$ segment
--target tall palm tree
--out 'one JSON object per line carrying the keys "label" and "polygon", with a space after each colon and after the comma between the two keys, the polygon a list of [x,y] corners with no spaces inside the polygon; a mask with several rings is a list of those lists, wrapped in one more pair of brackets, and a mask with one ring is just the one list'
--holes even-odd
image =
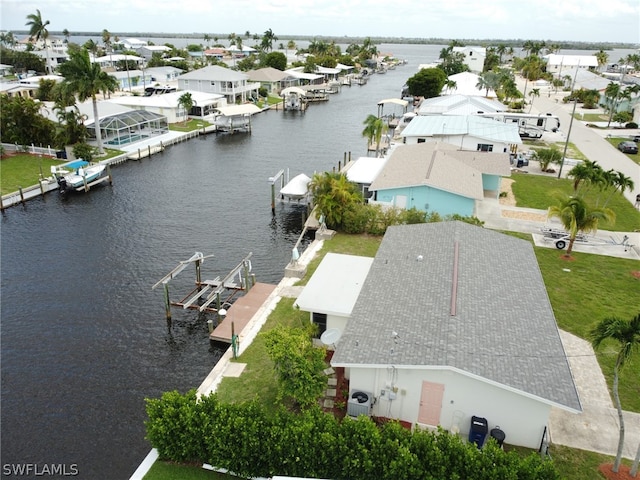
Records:
{"label": "tall palm tree", "polygon": [[97,63],[91,63],[87,50],[80,50],[78,51],[70,52],[69,60],[61,64],[59,69],[60,73],[64,78],[62,85],[64,91],[75,94],[81,102],[90,98],[92,100],[94,120],[94,125],[98,147],[98,151],[100,155],[104,155],[104,150],[97,103],[97,95],[100,93],[114,92],[118,84],[116,79],[105,72],[103,72]]}
{"label": "tall palm tree", "polygon": [[194,105],[194,101],[190,92],[184,92],[178,99],[178,105],[184,109],[185,113],[185,118],[184,122],[186,126],[189,112]]}
{"label": "tall palm tree", "polygon": [[377,117],[376,115],[371,114],[367,116],[364,122],[365,127],[363,131],[362,130],[362,135],[368,139],[368,146],[375,142],[376,148],[376,157],[379,156],[380,147],[380,143],[383,135],[387,130],[388,128],[383,119]]}
{"label": "tall palm tree", "polygon": [[36,41],[43,40],[47,61],[47,73],[51,73],[52,70],[49,56],[49,52],[47,44],[49,33],[46,27],[51,23],[48,21],[43,21],[40,10],[36,9],[37,14],[31,14],[27,15],[27,21],[25,25],[29,27],[29,37],[30,41]]}
{"label": "tall palm tree", "polygon": [[69,43],[69,39],[71,34],[67,28],[63,29],[62,33],[64,37],[65,38],[64,43]]}
{"label": "tall palm tree", "polygon": [[530,98],[531,96],[531,101],[530,106],[529,113],[531,112],[535,96],[536,97],[540,97],[540,89],[536,88],[533,88],[529,93]]}
{"label": "tall palm tree", "polygon": [[343,216],[348,208],[355,203],[362,202],[362,196],[356,184],[349,181],[344,173],[323,172],[314,174],[309,184],[308,188],[312,195],[314,204],[317,208],[320,214],[324,216],[326,223],[329,228],[336,228],[342,226]]}
{"label": "tall palm tree", "polygon": [[601,50],[594,54],[596,57],[598,65],[599,70],[601,70],[603,66],[607,63],[609,57],[608,53],[601,49]]}
{"label": "tall palm tree", "polygon": [[584,160],[574,166],[568,174],[568,177],[573,179],[573,184],[574,192],[578,195],[583,196],[587,189],[593,186],[597,186],[602,183],[603,173],[603,169],[596,161]]}
{"label": "tall palm tree", "polygon": [[609,317],[602,320],[593,328],[590,335],[593,347],[597,349],[605,340],[613,340],[617,342],[618,348],[614,370],[613,392],[618,414],[619,424],[619,438],[616,457],[612,470],[616,474],[618,471],[621,463],[625,432],[624,419],[618,390],[619,380],[619,371],[630,358],[635,350],[640,346],[640,313],[630,320],[626,320],[614,317]]}
{"label": "tall palm tree", "polygon": [[604,220],[609,222],[614,220],[615,216],[614,212],[606,208],[591,208],[582,197],[572,197],[568,196],[560,199],[559,205],[554,205],[549,207],[548,217],[555,217],[559,218],[563,226],[569,233],[569,244],[567,249],[566,256],[570,256],[577,236],[579,232],[592,233],[597,231],[599,220]]}
{"label": "tall palm tree", "polygon": [[603,206],[607,205],[614,194],[618,191],[623,195],[626,190],[633,191],[634,187],[634,183],[632,179],[626,176],[623,172],[619,171],[614,171],[612,169],[608,171],[609,186],[614,188],[605,202]]}

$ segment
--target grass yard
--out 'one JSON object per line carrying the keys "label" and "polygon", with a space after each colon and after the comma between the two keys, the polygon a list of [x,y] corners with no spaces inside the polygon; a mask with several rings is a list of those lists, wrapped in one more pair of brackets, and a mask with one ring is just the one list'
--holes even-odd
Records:
{"label": "grass yard", "polygon": [[28,154],[19,154],[5,157],[0,160],[0,193],[4,195],[17,191],[19,187],[26,188],[38,184],[41,173],[44,178],[50,175],[52,165],[58,165],[64,162],[59,159]]}
{"label": "grass yard", "polygon": [[[555,201],[553,197],[554,192],[559,191],[569,195],[573,193],[572,181],[568,179],[558,179],[554,176],[548,176],[513,173],[510,178],[514,180],[511,188],[516,199],[516,205],[520,207],[533,208],[546,210]],[[630,202],[620,194],[616,192],[611,199],[608,205],[616,214],[616,219],[614,225],[601,224],[599,228],[605,230],[631,232],[640,229],[640,212],[633,207]],[[593,191],[586,195],[587,202],[594,205],[599,197],[601,205],[608,198],[608,191],[603,192]]]}
{"label": "grass yard", "polygon": [[199,465],[186,465],[160,461],[156,461],[148,472],[144,477],[145,480],[173,480],[177,479],[186,480],[229,480],[237,477],[227,475],[204,469]]}
{"label": "grass yard", "polygon": [[190,119],[185,123],[184,121],[176,122],[178,123],[169,124],[169,130],[173,131],[184,132],[188,132],[205,128],[211,125],[209,122],[204,121],[200,119]]}
{"label": "grass yard", "polygon": [[[623,141],[628,141],[631,139],[627,137],[607,137],[606,139],[613,147],[617,149],[618,144]],[[635,163],[640,164],[640,154],[628,154],[627,152],[626,156],[635,162]]]}

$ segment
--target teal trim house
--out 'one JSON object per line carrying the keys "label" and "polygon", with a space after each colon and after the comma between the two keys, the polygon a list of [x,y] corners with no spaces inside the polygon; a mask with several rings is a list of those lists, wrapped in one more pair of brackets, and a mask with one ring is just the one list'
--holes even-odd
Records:
{"label": "teal trim house", "polygon": [[390,152],[388,160],[369,188],[373,195],[370,203],[407,209],[414,208],[421,211],[436,212],[442,215],[458,214],[464,216],[475,215],[477,202],[487,197],[497,198],[500,192],[501,177],[510,175],[510,165],[508,153],[483,152],[458,150],[456,146],[440,142],[426,142],[412,145],[398,145]]}

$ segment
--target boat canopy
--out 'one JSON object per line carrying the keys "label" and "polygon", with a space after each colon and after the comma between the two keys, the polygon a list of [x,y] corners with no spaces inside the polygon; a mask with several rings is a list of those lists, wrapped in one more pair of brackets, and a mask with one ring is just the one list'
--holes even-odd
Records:
{"label": "boat canopy", "polygon": [[306,195],[308,191],[308,185],[311,180],[307,175],[303,174],[299,174],[288,182],[280,191],[280,194],[285,196],[292,197],[302,197]]}
{"label": "boat canopy", "polygon": [[291,94],[297,94],[302,96],[306,95],[306,91],[299,87],[294,86],[283,89],[281,92],[281,96],[285,96]]}
{"label": "boat canopy", "polygon": [[389,103],[396,104],[401,106],[405,109],[408,105],[408,101],[396,98],[392,98],[388,99],[385,99],[378,102],[378,105],[383,105]]}
{"label": "boat canopy", "polygon": [[216,108],[223,116],[235,116],[250,115],[261,112],[260,108],[253,104],[243,104],[239,105],[234,105]]}

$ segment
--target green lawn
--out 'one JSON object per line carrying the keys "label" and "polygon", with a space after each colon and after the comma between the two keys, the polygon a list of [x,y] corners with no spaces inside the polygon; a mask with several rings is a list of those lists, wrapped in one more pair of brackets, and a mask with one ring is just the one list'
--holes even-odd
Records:
{"label": "green lawn", "polygon": [[240,478],[229,475],[222,474],[212,471],[203,469],[202,466],[177,464],[168,462],[156,461],[148,472],[144,477],[145,480],[174,480],[178,479],[185,480],[229,480],[235,478]]}
{"label": "green lawn", "polygon": [[184,132],[188,132],[197,130],[205,128],[211,125],[210,123],[200,119],[189,119],[186,123],[182,121],[175,123],[169,125],[169,130],[173,131]]}
{"label": "green lawn", "polygon": [[[617,149],[618,144],[623,141],[630,141],[630,138],[626,137],[607,137],[606,139],[613,147]],[[627,152],[626,156],[634,161],[635,163],[640,164],[640,153],[638,154],[628,154]]]}
{"label": "green lawn", "polygon": [[50,167],[64,162],[57,159],[53,158],[27,154],[21,154],[0,159],[0,189],[2,196],[17,191],[19,187],[26,188],[38,184],[41,175],[46,178],[51,175]]}
{"label": "green lawn", "polygon": [[[538,175],[514,173],[510,177],[515,181],[512,185],[512,190],[516,199],[516,206],[546,210],[549,206],[554,204],[553,194],[558,191],[567,194],[573,194],[572,180],[568,179]],[[602,224],[598,228],[606,230],[632,232],[640,228],[640,212],[634,208],[632,204],[617,192],[611,199],[608,205],[616,214],[616,219],[614,225]],[[590,204],[595,204],[599,197],[601,205],[608,197],[608,191],[603,192],[593,191],[585,197]]]}

